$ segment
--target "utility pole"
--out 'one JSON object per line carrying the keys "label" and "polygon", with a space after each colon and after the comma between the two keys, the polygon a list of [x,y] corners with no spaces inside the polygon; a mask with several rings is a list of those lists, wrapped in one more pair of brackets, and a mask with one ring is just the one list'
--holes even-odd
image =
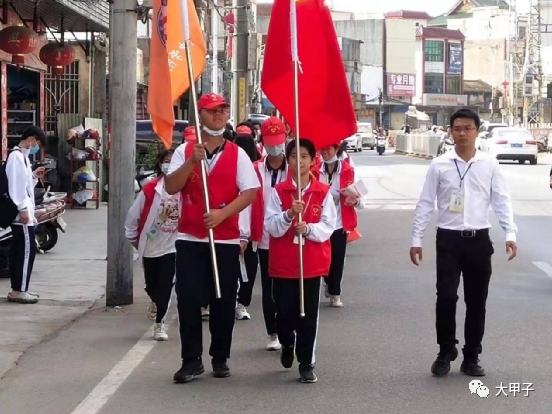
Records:
{"label": "utility pole", "polygon": [[249,22],[250,0],[233,0],[233,6],[236,11],[236,47],[233,55],[234,77],[234,94],[232,97],[232,111],[235,125],[247,119],[247,105],[249,101],[248,73],[249,59]]}
{"label": "utility pole", "polygon": [[109,87],[111,135],[108,224],[108,254],[106,300],[108,306],[124,305],[133,303],[133,255],[130,243],[126,240],[124,225],[127,213],[133,203],[134,195],[136,119],[136,97],[137,77],[136,70],[137,48],[137,0],[113,0],[110,6],[110,42],[111,46],[110,63],[110,83]]}
{"label": "utility pole", "polygon": [[379,128],[383,128],[383,93],[382,89],[379,89],[379,99],[378,97],[379,103]]}

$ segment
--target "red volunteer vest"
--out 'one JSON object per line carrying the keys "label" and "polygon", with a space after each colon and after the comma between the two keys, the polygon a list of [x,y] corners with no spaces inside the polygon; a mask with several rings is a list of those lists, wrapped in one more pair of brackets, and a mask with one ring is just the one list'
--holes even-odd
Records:
{"label": "red volunteer vest", "polygon": [[149,182],[144,186],[142,190],[145,197],[145,202],[143,210],[142,210],[139,222],[138,229],[139,234],[141,235],[148,217],[150,211],[155,197],[156,192],[155,189],[157,185],[161,178],[159,177]]}
{"label": "red volunteer vest", "polygon": [[[236,184],[236,180],[238,165],[238,146],[226,140],[223,152],[216,156],[220,157],[207,178],[210,205],[210,209],[221,209],[233,202],[239,196],[239,190]],[[200,165],[198,164],[191,173],[186,184],[181,192],[182,213],[179,224],[179,232],[192,235],[197,238],[205,238],[209,235],[203,217],[206,212],[204,201]],[[238,214],[225,220],[214,229],[214,240],[226,240],[239,239],[240,235]],[[190,158],[194,145],[187,145],[185,151],[185,159]]]}
{"label": "red volunteer vest", "polygon": [[[291,227],[283,237],[277,238],[270,236],[269,253],[269,276],[293,279],[299,279],[299,258],[298,245],[294,243],[296,218]],[[305,278],[327,277],[330,268],[331,258],[331,247],[330,240],[323,243],[314,242],[306,239],[303,248],[303,269]],[[303,215],[303,220],[307,223],[318,223],[322,215],[322,207],[329,190],[328,186],[321,183],[313,177],[310,186],[303,197],[306,209]],[[288,179],[275,187],[282,204],[282,211],[286,211],[291,208],[293,201],[297,195],[297,191],[289,173]]]}
{"label": "red volunteer vest", "polygon": [[256,193],[256,197],[252,205],[251,216],[251,241],[259,243],[261,242],[263,234],[265,205],[264,204],[264,197],[263,182],[259,168],[259,163],[263,161],[256,161],[254,164],[254,168],[257,174],[261,186]]}

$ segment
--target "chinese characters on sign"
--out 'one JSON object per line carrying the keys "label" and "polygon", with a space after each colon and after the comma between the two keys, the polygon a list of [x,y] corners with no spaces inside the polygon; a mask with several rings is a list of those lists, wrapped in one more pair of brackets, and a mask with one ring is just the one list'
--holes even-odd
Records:
{"label": "chinese characters on sign", "polygon": [[399,74],[387,73],[387,96],[404,97],[414,97],[416,90],[416,79],[415,75],[409,74]]}

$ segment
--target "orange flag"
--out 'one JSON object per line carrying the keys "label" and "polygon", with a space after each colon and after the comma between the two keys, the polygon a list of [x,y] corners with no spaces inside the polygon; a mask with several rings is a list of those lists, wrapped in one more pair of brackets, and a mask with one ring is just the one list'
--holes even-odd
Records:
{"label": "orange flag", "polygon": [[[170,148],[172,144],[173,129],[175,122],[173,103],[178,99],[190,88],[190,84],[185,47],[185,33],[189,35],[194,81],[198,79],[205,67],[206,59],[206,43],[201,29],[193,0],[154,0],[152,37],[151,41],[150,80],[148,102],[148,110],[151,115],[153,128],[156,133],[162,140],[166,148]],[[187,14],[183,19],[182,9]],[[188,22],[187,28],[183,23]]]}

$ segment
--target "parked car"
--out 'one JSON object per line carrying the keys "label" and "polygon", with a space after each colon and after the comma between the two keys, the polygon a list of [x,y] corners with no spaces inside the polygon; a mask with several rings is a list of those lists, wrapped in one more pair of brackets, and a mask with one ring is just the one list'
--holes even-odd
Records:
{"label": "parked car", "polygon": [[368,147],[372,150],[376,148],[375,136],[374,136],[372,124],[370,123],[359,122],[357,125],[358,130],[357,133],[362,139],[362,147]]}
{"label": "parked car", "polygon": [[538,147],[536,141],[527,129],[519,128],[512,128],[501,127],[494,128],[490,135],[486,135],[481,144],[481,150],[490,154],[500,160],[514,160],[522,164],[529,160],[532,165],[536,165],[538,161]]}
{"label": "parked car", "polygon": [[495,123],[483,122],[479,129],[479,133],[478,137],[476,141],[476,148],[481,149],[481,145],[482,141],[485,137],[490,136],[494,129],[496,128],[500,128],[509,127],[509,125],[504,123]]}
{"label": "parked car", "polygon": [[362,152],[363,148],[363,145],[362,136],[358,134],[356,134],[344,140],[346,144],[346,150],[352,150],[355,152]]}
{"label": "parked car", "polygon": [[253,121],[257,121],[261,123],[265,120],[269,118],[269,116],[267,115],[255,113],[256,114],[248,114],[248,120]]}
{"label": "parked car", "polygon": [[[138,120],[136,123],[136,150],[137,154],[146,154],[148,145],[155,142],[160,142],[160,139],[153,130],[151,120]],[[184,130],[188,125],[188,121],[184,120],[176,120],[173,132],[173,143],[180,143],[182,140]]]}

